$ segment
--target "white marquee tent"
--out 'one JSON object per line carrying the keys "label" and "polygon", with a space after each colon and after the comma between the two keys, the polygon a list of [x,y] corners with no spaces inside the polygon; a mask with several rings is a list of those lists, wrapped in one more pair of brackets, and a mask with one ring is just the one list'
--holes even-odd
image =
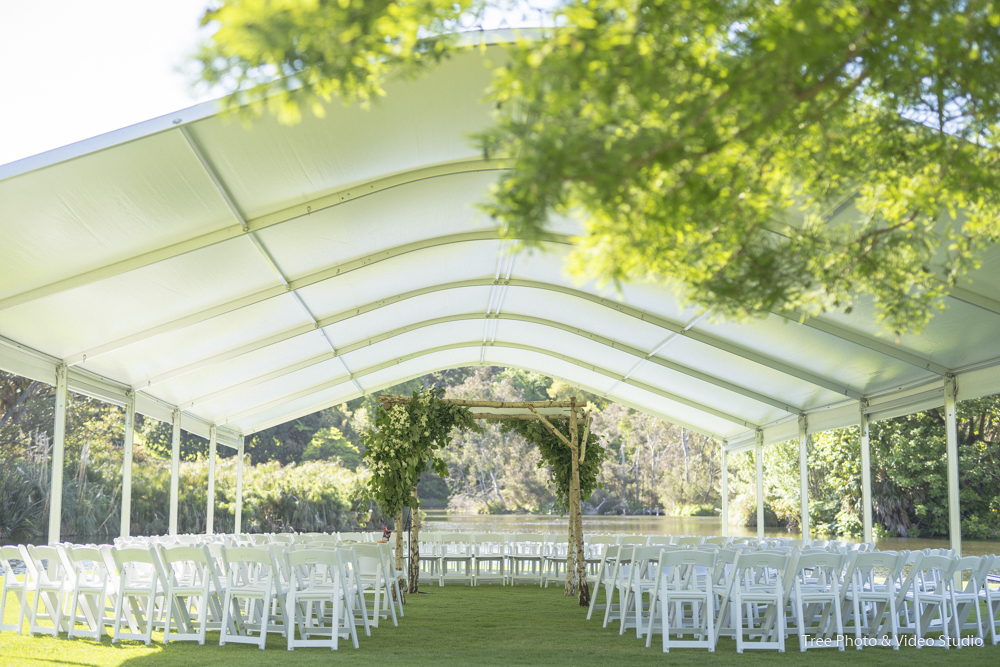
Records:
{"label": "white marquee tent", "polygon": [[[801,322],[774,314],[749,325],[717,322],[710,313],[683,307],[671,288],[627,285],[620,293],[567,279],[562,263],[578,223],[555,219],[545,253],[517,253],[476,205],[509,162],[483,159],[468,137],[491,122],[490,105],[482,100],[499,47],[462,51],[421,79],[390,84],[386,100],[369,112],[333,103],[322,120],[311,116],[289,128],[266,116],[247,129],[208,103],[0,167],[0,369],[57,385],[51,540],[57,540],[66,390],[73,390],[127,407],[123,532],[127,532],[133,411],[174,424],[170,528],[176,532],[178,443],[181,428],[242,452],[244,436],[437,369],[486,364],[535,370],[718,439],[727,453],[757,448],[762,446],[799,437],[805,469],[805,434],[946,406],[953,543],[958,544],[958,485],[954,401],[1000,392],[1000,252],[992,252],[923,333],[896,340],[883,334],[867,306]],[[866,540],[873,534],[866,429],[862,429]],[[837,220],[853,215],[849,202],[838,209]]]}

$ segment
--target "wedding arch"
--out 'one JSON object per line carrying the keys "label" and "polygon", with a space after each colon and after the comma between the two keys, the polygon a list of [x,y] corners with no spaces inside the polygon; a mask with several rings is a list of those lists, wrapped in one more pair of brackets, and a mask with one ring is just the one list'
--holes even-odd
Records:
{"label": "wedding arch", "polygon": [[590,429],[591,411],[586,403],[578,402],[575,396],[568,401],[505,402],[442,398],[443,390],[416,391],[412,396],[378,395],[380,406],[373,426],[362,436],[367,449],[364,456],[371,473],[365,488],[369,497],[377,502],[384,516],[395,517],[397,571],[402,565],[402,511],[405,506],[414,509],[413,532],[410,540],[408,592],[418,591],[419,567],[419,501],[417,487],[421,473],[429,467],[446,477],[447,469],[437,453],[451,442],[453,427],[481,433],[480,420],[503,422],[505,430],[515,431],[539,447],[543,462],[550,466],[557,499],[566,508],[568,516],[568,535],[565,591],[567,596],[576,595],[582,607],[590,604],[584,551],[581,506],[582,498],[596,488],[596,477],[605,453]]}

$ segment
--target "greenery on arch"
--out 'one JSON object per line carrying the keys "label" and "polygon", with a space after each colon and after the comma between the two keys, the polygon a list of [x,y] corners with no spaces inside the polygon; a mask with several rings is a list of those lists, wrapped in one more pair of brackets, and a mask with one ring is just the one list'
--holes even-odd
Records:
{"label": "greenery on arch", "polygon": [[[570,449],[556,436],[548,431],[541,421],[507,421],[502,424],[501,429],[504,433],[513,432],[522,436],[530,443],[537,445],[541,456],[538,467],[550,466],[550,482],[556,497],[556,509],[564,513],[569,507],[569,493],[572,470],[572,455]],[[589,432],[583,457],[579,464],[580,490],[581,498],[588,498],[592,492],[601,487],[598,478],[602,464],[607,456],[607,450],[600,445],[598,436]],[[584,441],[585,424],[581,421],[578,425],[578,443]],[[570,429],[566,428],[564,435],[569,438]]]}
{"label": "greenery on arch", "polygon": [[377,408],[372,428],[361,436],[366,449],[363,459],[372,473],[362,488],[365,497],[376,502],[384,516],[394,517],[405,507],[418,508],[418,501],[414,493],[422,473],[429,467],[443,477],[449,476],[446,465],[438,452],[452,441],[451,432],[456,427],[478,432],[482,431],[467,408],[441,400],[443,389],[414,390],[411,402],[393,404],[388,410],[383,404]]}

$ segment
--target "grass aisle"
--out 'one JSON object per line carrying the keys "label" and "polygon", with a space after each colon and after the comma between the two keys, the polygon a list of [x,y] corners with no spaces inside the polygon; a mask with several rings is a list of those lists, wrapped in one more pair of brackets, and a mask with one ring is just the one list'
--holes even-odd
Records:
{"label": "grass aisle", "polygon": [[[434,665],[562,665],[611,667],[615,665],[849,665],[861,660],[867,666],[898,665],[914,659],[933,662],[946,661],[950,665],[1000,665],[1000,646],[943,650],[938,648],[904,648],[897,653],[887,648],[867,648],[860,652],[825,649],[799,654],[796,638],[789,641],[785,655],[769,650],[736,655],[734,640],[723,639],[714,655],[702,650],[676,649],[666,656],[658,649],[659,635],[654,636],[654,647],[648,651],[632,630],[619,637],[617,626],[603,629],[600,620],[586,621],[586,611],[562,595],[561,587],[552,588],[481,586],[474,589],[456,585],[443,588],[428,587],[428,593],[409,597],[400,627],[394,629],[389,620],[367,638],[360,629],[360,650],[343,639],[336,654],[326,649],[298,649],[289,653],[281,635],[269,636],[265,652],[248,645],[218,646],[218,633],[209,633],[205,647],[193,642],[177,642],[163,647],[161,633],[154,633],[154,644],[147,648],[140,642],[123,642],[114,646],[108,637],[101,640],[17,636],[9,632],[0,633],[0,663],[3,667],[40,666],[98,666],[158,667],[198,665],[253,667],[272,665]],[[8,608],[5,622],[16,622],[15,610]]]}

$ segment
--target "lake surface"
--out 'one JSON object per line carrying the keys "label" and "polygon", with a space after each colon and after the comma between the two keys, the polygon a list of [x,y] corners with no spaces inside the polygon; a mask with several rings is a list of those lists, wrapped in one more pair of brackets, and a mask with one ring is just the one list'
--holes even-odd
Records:
{"label": "lake surface", "polygon": [[[449,513],[443,510],[428,510],[423,528],[434,531],[512,533],[565,533],[567,529],[567,517],[552,515],[513,514],[509,515],[478,515]],[[583,515],[584,533],[609,534],[641,534],[715,536],[722,534],[722,523],[720,517],[686,517],[627,515]],[[918,550],[928,548],[950,548],[947,539],[904,538],[884,538],[876,541],[879,550]],[[1000,553],[1000,542],[963,540],[962,547],[963,555],[971,556]],[[765,536],[800,538],[800,533],[782,528],[765,528]],[[756,528],[730,526],[729,534],[735,536],[756,536]]]}

